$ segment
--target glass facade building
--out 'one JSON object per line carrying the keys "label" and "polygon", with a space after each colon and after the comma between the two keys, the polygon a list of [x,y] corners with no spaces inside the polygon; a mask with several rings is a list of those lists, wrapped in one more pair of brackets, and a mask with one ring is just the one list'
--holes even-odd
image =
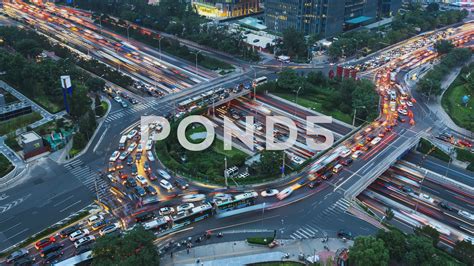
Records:
{"label": "glass facade building", "polygon": [[319,34],[323,36],[332,36],[341,32],[346,28],[350,28],[365,22],[373,21],[378,15],[389,14],[389,11],[382,12],[382,7],[388,10],[394,11],[400,7],[402,0],[264,0],[265,12],[265,21],[266,25],[269,29],[277,32],[281,32],[288,28],[293,28],[304,33],[305,35],[312,34]]}
{"label": "glass facade building", "polygon": [[192,3],[196,9],[198,13],[204,16],[214,18],[227,18],[243,16],[260,12],[259,0],[193,0]]}

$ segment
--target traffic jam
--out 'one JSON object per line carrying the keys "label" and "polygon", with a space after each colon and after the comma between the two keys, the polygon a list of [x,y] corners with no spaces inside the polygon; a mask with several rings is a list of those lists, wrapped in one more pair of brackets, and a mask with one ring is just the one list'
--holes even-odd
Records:
{"label": "traffic jam", "polygon": [[199,83],[216,77],[214,73],[200,71],[196,74],[193,68],[184,63],[178,66],[164,60],[160,53],[138,42],[126,38],[96,26],[93,22],[90,14],[83,12],[57,6],[51,3],[47,3],[42,7],[17,2],[12,3],[5,3],[5,12],[11,17],[31,25],[58,41],[67,43],[77,53],[83,55],[85,59],[94,58],[126,74],[135,80],[134,89],[142,90],[150,95],[158,97],[183,90]]}
{"label": "traffic jam", "polygon": [[405,161],[400,161],[383,174],[362,193],[357,198],[381,217],[387,214],[387,209],[392,210],[395,219],[408,227],[416,228],[424,226],[429,226],[434,228],[441,234],[440,239],[443,243],[452,246],[458,241],[467,241],[474,244],[473,231],[474,215],[474,196],[469,192],[468,185],[462,184],[448,180],[443,176],[426,176],[424,169]]}

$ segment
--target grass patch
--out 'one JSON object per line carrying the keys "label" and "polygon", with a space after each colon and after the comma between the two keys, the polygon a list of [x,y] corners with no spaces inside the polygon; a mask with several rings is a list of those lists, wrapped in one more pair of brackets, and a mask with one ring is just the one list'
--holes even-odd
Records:
{"label": "grass patch", "polygon": [[[299,97],[296,103],[300,105],[305,107],[332,117],[336,119],[344,122],[350,124],[352,123],[352,118],[351,114],[344,113],[339,110],[326,110],[322,107],[323,101],[325,101],[324,97],[313,95],[305,96],[305,98]],[[273,94],[292,102],[295,102],[295,94],[277,92]]]}
{"label": "grass patch", "polygon": [[72,158],[76,156],[77,154],[81,152],[81,150],[79,149],[70,148],[72,149],[69,151],[69,155],[71,159]]}
{"label": "grass patch", "polygon": [[[474,91],[470,91],[467,86],[463,84],[457,85],[460,82],[457,82],[456,86],[450,86],[443,96],[442,101],[442,106],[451,118],[457,125],[470,131],[474,131],[474,99],[470,99],[467,106],[463,105],[461,100],[464,95],[473,95]],[[461,78],[458,76],[457,80]]]}
{"label": "grass patch", "polygon": [[0,135],[4,135],[14,131],[20,128],[26,127],[30,124],[42,119],[42,117],[39,113],[33,112],[34,113],[27,114],[14,118],[8,120],[0,123]]}
{"label": "grass patch", "polygon": [[450,156],[443,151],[436,147],[429,141],[423,138],[421,138],[419,144],[416,150],[424,154],[428,154],[429,152],[429,155],[439,159],[446,162],[450,162],[451,160]]}
{"label": "grass patch", "polygon": [[9,173],[9,172],[13,170],[14,167],[13,166],[9,160],[2,154],[0,152],[0,178],[4,176]]}
{"label": "grass patch", "polygon": [[56,113],[61,111],[65,108],[59,104],[52,101],[46,97],[44,96],[40,96],[42,97],[28,97],[40,105],[44,108],[49,112],[52,113]]}
{"label": "grass patch", "polygon": [[464,149],[456,148],[456,154],[457,154],[456,158],[461,161],[467,162],[474,163],[474,153],[473,153],[468,150]]}
{"label": "grass patch", "polygon": [[274,239],[274,237],[273,236],[269,236],[267,237],[250,237],[246,239],[249,244],[266,245],[270,244]]}
{"label": "grass patch", "polygon": [[470,163],[467,167],[466,169],[469,171],[470,171],[474,172],[474,163]]}

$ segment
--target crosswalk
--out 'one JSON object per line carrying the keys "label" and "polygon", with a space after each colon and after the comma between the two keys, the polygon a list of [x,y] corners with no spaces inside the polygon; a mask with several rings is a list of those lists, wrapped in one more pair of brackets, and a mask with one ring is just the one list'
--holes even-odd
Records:
{"label": "crosswalk", "polygon": [[69,170],[72,175],[87,187],[91,191],[96,194],[96,189],[98,190],[100,198],[106,198],[111,196],[110,187],[108,183],[104,179],[100,177],[96,170],[91,169],[91,168],[83,163],[80,159],[77,159],[67,163],[64,165],[67,170]]}
{"label": "crosswalk", "polygon": [[155,106],[155,102],[148,102],[136,105],[134,105],[130,106],[132,107],[117,110],[110,113],[105,120],[105,122],[110,122],[127,116],[144,110],[152,108]]}
{"label": "crosswalk", "polygon": [[335,217],[347,211],[347,210],[351,205],[352,203],[344,198],[342,198],[337,201],[319,213],[309,222],[303,225],[290,235],[290,238],[295,240],[308,239],[318,237],[322,237],[326,234],[320,230],[318,230],[318,225],[322,218],[323,219],[327,220]]}

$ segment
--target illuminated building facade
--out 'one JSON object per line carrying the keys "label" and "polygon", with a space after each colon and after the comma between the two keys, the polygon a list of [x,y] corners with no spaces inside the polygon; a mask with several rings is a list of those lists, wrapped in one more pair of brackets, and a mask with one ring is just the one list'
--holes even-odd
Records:
{"label": "illuminated building facade", "polygon": [[192,3],[195,8],[199,14],[207,17],[214,18],[227,18],[243,16],[253,14],[261,11],[259,4],[259,0],[193,0]]}

